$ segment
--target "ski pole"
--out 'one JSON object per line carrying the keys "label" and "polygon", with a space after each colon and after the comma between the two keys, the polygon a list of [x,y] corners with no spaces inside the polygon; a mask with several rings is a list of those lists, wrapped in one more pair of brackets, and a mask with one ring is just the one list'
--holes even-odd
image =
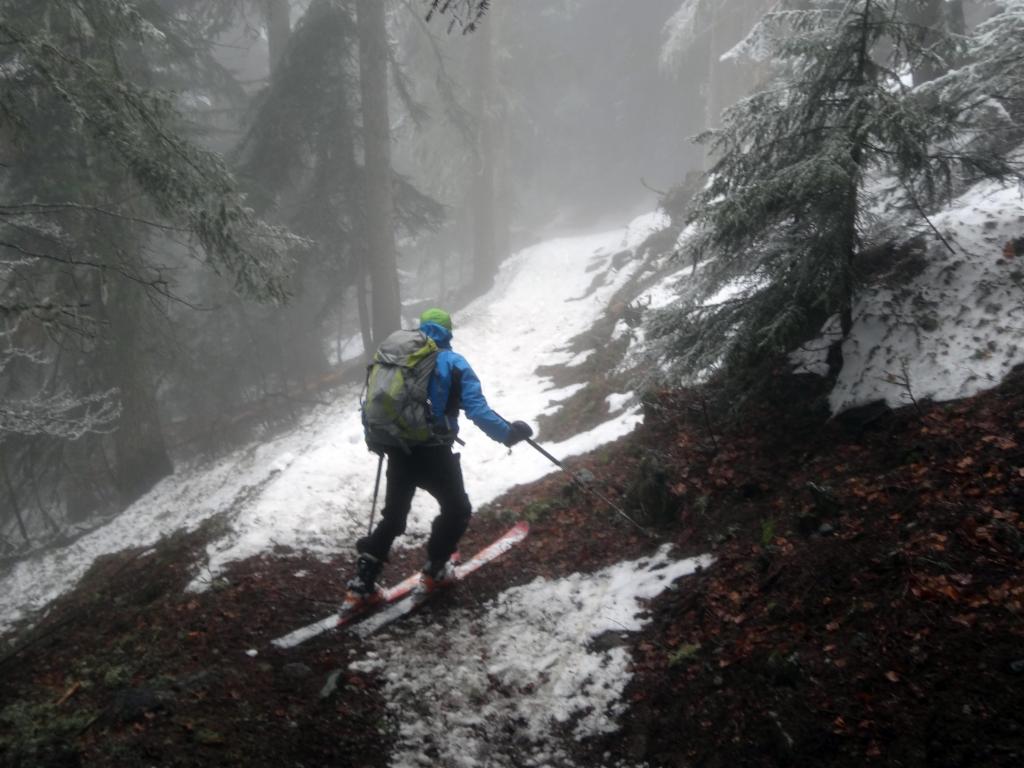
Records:
{"label": "ski pole", "polygon": [[379,455],[379,461],[376,476],[373,498],[371,508],[371,512],[368,530],[368,535],[372,534],[374,521],[375,512],[378,496],[384,458],[384,454],[382,451]]}
{"label": "ski pole", "polygon": [[592,494],[610,507],[621,516],[630,522],[647,536],[653,537],[652,533],[640,524],[604,495],[589,485],[575,473],[568,469],[563,463],[537,443],[531,438],[524,438],[526,442],[561,470],[570,476],[581,489]]}

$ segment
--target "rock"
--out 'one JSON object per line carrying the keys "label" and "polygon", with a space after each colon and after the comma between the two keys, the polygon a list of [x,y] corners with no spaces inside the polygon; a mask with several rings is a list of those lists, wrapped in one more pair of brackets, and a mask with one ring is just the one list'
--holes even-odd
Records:
{"label": "rock", "polygon": [[1019,674],[1024,673],[1024,659],[1019,659],[1010,663],[1009,667],[1011,672],[1015,674]]}
{"label": "rock", "polygon": [[818,529],[818,533],[822,536],[829,536],[833,534],[836,530],[834,526],[828,523],[823,523]]}

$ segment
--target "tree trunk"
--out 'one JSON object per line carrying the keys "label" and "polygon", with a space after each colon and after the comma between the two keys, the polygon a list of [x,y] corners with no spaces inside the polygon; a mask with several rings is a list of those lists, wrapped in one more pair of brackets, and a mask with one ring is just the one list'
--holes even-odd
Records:
{"label": "tree trunk", "polygon": [[30,540],[21,512],[20,505],[16,491],[8,471],[7,461],[4,459],[0,461],[0,467],[2,467],[4,479],[11,505],[12,510],[18,524],[19,530],[25,542],[29,544]]}
{"label": "tree trunk", "polygon": [[313,254],[306,253],[299,256],[294,266],[291,278],[293,298],[279,313],[276,331],[281,342],[280,349],[282,392],[287,395],[289,378],[298,384],[297,391],[302,391],[310,380],[317,380],[330,368],[324,341],[325,335],[322,321],[317,312],[317,297],[320,293],[317,283],[323,279],[313,260]]}
{"label": "tree trunk", "polygon": [[474,115],[477,121],[477,165],[473,182],[473,218],[471,223],[473,234],[472,246],[473,258],[473,288],[481,293],[492,287],[498,264],[495,200],[496,131],[493,98],[494,78],[492,20],[486,17],[474,34],[472,101]]}
{"label": "tree trunk", "polygon": [[387,73],[387,41],[384,3],[380,0],[358,0],[357,4],[363,129],[365,195],[365,223],[372,297],[372,327],[374,347],[401,324],[401,311],[393,217],[393,199]]}
{"label": "tree trunk", "polygon": [[24,456],[23,462],[24,472],[31,483],[36,506],[44,522],[51,532],[55,534],[59,532],[60,527],[49,512],[40,492],[39,478],[35,471],[37,467],[46,465],[45,459],[39,457],[35,450],[36,445],[30,445],[29,449]]}
{"label": "tree trunk", "polygon": [[126,506],[147,492],[162,478],[172,473],[173,469],[160,423],[154,385],[146,370],[139,335],[143,299],[141,287],[123,282],[113,282],[107,286],[103,309],[110,333],[103,363],[106,380],[118,389],[122,411],[113,435],[115,465],[114,472],[120,502]]}
{"label": "tree trunk", "polygon": [[268,40],[270,69],[271,77],[275,74],[278,64],[289,40],[291,30],[289,4],[288,0],[265,0],[263,9],[267,31]]}
{"label": "tree trunk", "polygon": [[365,253],[360,253],[358,257],[359,261],[357,268],[357,278],[355,282],[355,288],[361,337],[364,351],[364,359],[368,362],[374,352],[372,328],[372,322],[367,301],[367,280],[366,257]]}
{"label": "tree trunk", "polygon": [[[853,323],[854,279],[855,261],[860,249],[860,236],[856,226],[859,216],[859,195],[862,173],[863,151],[861,131],[868,118],[862,105],[853,117],[849,132],[851,172],[843,223],[844,232],[840,248],[842,254],[839,305],[839,311],[842,339],[846,339],[852,330]],[[858,50],[857,68],[852,77],[854,92],[868,81],[870,60],[870,15],[872,0],[864,0],[863,11],[861,15],[861,38]]]}

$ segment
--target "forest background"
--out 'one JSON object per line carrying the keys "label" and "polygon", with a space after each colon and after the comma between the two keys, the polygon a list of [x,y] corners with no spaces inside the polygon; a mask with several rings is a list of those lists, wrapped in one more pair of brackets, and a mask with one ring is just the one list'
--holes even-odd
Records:
{"label": "forest background", "polygon": [[[120,511],[184,462],[210,457],[294,421],[332,383],[359,374],[363,352],[431,301],[455,309],[487,290],[506,255],[543,237],[650,209],[658,199],[675,221],[704,227],[693,258],[733,253],[711,272],[703,297],[735,278],[753,274],[743,299],[711,312],[687,302],[654,318],[653,329],[669,359],[701,371],[724,362],[756,372],[838,311],[844,336],[855,291],[855,258],[892,237],[865,224],[858,206],[867,176],[894,161],[905,207],[917,207],[980,176],[1010,176],[1020,82],[999,82],[979,57],[1003,38],[1009,56],[1021,4],[911,0],[894,16],[886,3],[772,3],[761,0],[655,0],[634,5],[607,0],[497,3],[247,0],[77,0],[71,3],[4,0],[0,7],[0,54],[4,86],[0,104],[0,339],[0,548],[5,556],[66,539]],[[778,104],[742,98],[756,85],[799,75],[818,43],[803,20],[843,12],[851,50],[883,51],[889,71],[862,55],[860,70],[819,68],[827,82],[811,98],[839,105],[825,142],[743,154],[764,115],[781,114]],[[853,160],[836,197],[814,200],[821,167],[806,187],[777,185],[774,199],[740,195],[754,173],[740,158],[754,153],[763,173],[785,178],[786,164],[807,151],[827,164],[837,146]],[[867,110],[903,105],[873,127],[845,89],[854,76],[885,97]],[[829,232],[794,264],[778,254],[813,229]],[[794,47],[764,53],[780,20],[795,25]],[[850,155],[849,141],[878,147],[877,156]],[[686,209],[709,168],[717,181]],[[778,221],[810,223],[778,237]],[[845,215],[820,227],[823,210]],[[711,341],[736,339],[726,351]],[[703,147],[689,138],[706,131]]]}

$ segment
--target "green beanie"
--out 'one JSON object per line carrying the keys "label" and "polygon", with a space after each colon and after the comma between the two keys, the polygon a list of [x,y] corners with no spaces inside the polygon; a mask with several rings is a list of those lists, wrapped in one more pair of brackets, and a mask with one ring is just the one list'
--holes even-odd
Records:
{"label": "green beanie", "polygon": [[424,311],[420,317],[420,324],[429,323],[434,323],[443,327],[450,332],[453,330],[451,318],[448,312],[438,308],[431,308]]}

